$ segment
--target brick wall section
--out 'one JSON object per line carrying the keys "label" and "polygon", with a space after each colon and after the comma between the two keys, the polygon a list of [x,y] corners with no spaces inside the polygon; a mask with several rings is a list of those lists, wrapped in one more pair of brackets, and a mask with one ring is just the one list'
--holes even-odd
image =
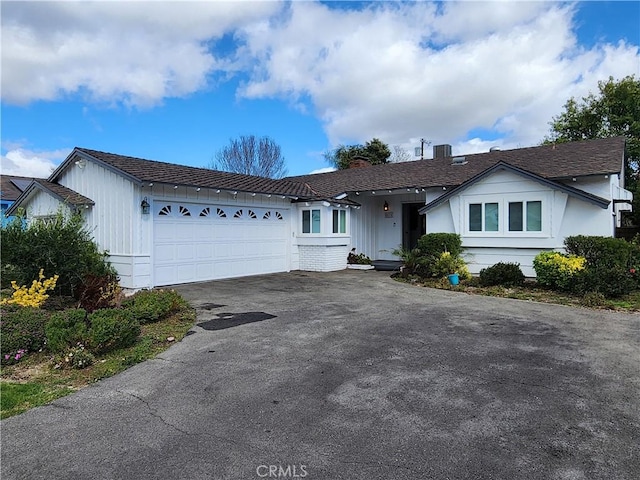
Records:
{"label": "brick wall section", "polygon": [[320,245],[299,245],[299,269],[305,271],[316,271],[325,272],[341,270],[345,269],[347,265],[347,258],[349,251],[349,245],[336,245],[332,246]]}

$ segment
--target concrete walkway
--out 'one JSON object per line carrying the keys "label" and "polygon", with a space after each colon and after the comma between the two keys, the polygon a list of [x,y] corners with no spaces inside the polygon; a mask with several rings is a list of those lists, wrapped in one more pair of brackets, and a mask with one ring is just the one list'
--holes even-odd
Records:
{"label": "concrete walkway", "polygon": [[640,315],[628,315],[425,289],[395,282],[384,272],[345,271],[327,274],[298,272],[182,286],[177,289],[198,308],[199,318],[192,334],[157,358],[44,407],[1,422],[2,446],[2,479],[248,479],[271,478],[342,479],[640,479]]}

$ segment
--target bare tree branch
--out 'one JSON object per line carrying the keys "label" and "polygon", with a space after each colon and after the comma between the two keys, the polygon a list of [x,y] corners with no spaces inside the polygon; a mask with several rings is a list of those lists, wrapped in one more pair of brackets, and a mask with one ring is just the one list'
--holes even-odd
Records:
{"label": "bare tree branch", "polygon": [[236,139],[231,139],[228,145],[219,150],[208,167],[212,169],[271,178],[283,178],[287,173],[285,160],[281,153],[281,147],[268,136],[258,138],[254,135],[243,135]]}

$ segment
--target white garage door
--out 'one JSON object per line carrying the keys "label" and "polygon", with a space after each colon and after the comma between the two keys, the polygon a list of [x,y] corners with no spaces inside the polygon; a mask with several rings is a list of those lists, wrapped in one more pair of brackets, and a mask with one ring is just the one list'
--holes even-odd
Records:
{"label": "white garage door", "polygon": [[261,208],[237,206],[208,205],[155,201],[154,206],[154,223],[153,227],[154,245],[153,255],[154,284],[158,286],[286,271],[289,269],[289,210],[281,208]]}

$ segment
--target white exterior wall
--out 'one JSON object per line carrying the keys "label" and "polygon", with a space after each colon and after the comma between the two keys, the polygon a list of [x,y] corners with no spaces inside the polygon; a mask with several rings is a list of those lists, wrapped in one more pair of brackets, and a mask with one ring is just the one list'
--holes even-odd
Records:
{"label": "white exterior wall", "polygon": [[[425,199],[428,193],[420,191],[416,194],[413,190],[409,193],[395,191],[391,193],[362,194],[353,198],[363,206],[352,213],[353,225],[352,247],[356,247],[357,253],[364,253],[373,260],[399,260],[390,252],[402,246],[403,240],[403,204],[410,203],[416,203],[425,204]],[[386,201],[389,206],[389,210],[385,212],[383,208]]]}
{"label": "white exterior wall", "polygon": [[[340,209],[325,202],[295,203],[295,210],[291,216],[293,225],[293,249],[296,253],[299,270],[325,272],[345,269],[347,265],[347,259],[351,246],[351,231],[353,227],[354,209],[350,208],[346,209],[346,234],[334,234],[332,230],[333,226],[333,210]],[[302,233],[302,210],[320,209],[320,233]]]}
{"label": "white exterior wall", "polygon": [[377,230],[377,217],[374,213],[374,209],[371,203],[364,198],[358,197],[354,199],[362,204],[360,209],[350,209],[351,244],[351,248],[356,248],[356,253],[363,253],[372,259],[376,258],[375,252],[376,238],[375,233]]}
{"label": "white exterior wall", "polygon": [[137,288],[148,287],[150,266],[148,257],[141,255],[142,246],[140,240],[140,232],[143,227],[140,212],[140,204],[139,187],[124,177],[96,163],[90,161],[82,168],[72,163],[59,177],[57,182],[95,201],[95,205],[87,209],[85,216],[87,226],[99,247],[109,252],[109,260],[119,274],[121,285],[126,288]]}
{"label": "white exterior wall", "polygon": [[136,194],[137,187],[130,181],[98,164],[91,162],[87,162],[83,169],[72,163],[58,179],[58,183],[71,189],[89,198],[95,202],[94,206],[89,208],[85,217],[88,227],[91,231],[96,242],[112,255],[131,255],[140,249],[134,240],[135,232],[139,231],[140,225],[139,209],[140,201]]}
{"label": "white exterior wall", "polygon": [[49,194],[38,189],[35,189],[34,193],[30,199],[26,209],[27,219],[35,219],[39,217],[54,215],[61,209],[61,212],[66,215],[71,213],[70,209],[56,198]]}
{"label": "white exterior wall", "polygon": [[[427,233],[440,232],[453,232],[461,235],[466,257],[471,273],[478,273],[481,269],[499,262],[518,262],[526,276],[536,276],[531,264],[535,255],[543,250],[562,250],[566,236],[579,235],[613,236],[614,232],[614,222],[612,205],[604,209],[523,177],[513,172],[499,171],[473,185],[458,195],[427,213]],[[508,202],[530,201],[542,200],[542,232],[508,232]],[[469,232],[468,227],[468,203],[480,203],[495,202],[499,203],[500,232]],[[590,178],[582,184],[578,181],[570,183],[575,187],[581,187],[604,198],[610,198],[611,192],[610,180],[604,177]]]}

